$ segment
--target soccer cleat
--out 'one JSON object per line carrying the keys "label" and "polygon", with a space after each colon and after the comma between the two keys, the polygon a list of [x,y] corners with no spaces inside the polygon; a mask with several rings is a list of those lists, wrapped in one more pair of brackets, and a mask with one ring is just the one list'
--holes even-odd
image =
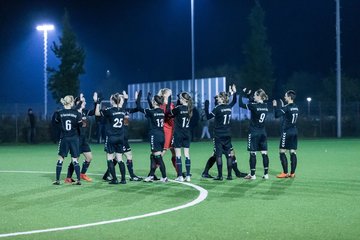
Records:
{"label": "soccer cleat", "polygon": [[287,177],[291,178],[295,178],[295,173],[291,174]]}
{"label": "soccer cleat", "polygon": [[168,178],[166,176],[165,178],[161,177],[160,180],[160,181],[166,183],[164,182],[168,182]]}
{"label": "soccer cleat", "polygon": [[139,177],[135,175],[135,176],[129,178],[130,181],[141,181],[144,179],[141,177]]}
{"label": "soccer cleat", "polygon": [[233,177],[231,176],[227,176],[227,178],[225,179],[229,180],[233,180]]}
{"label": "soccer cleat", "polygon": [[290,176],[288,175],[290,174],[286,173],[283,172],[279,174],[275,177],[280,178],[287,178]]}
{"label": "soccer cleat", "polygon": [[185,179],[186,182],[191,182],[191,177],[190,176],[186,176]]}
{"label": "soccer cleat", "polygon": [[256,175],[254,175],[248,174],[248,175],[244,177],[244,179],[253,180],[257,179],[256,178]]}
{"label": "soccer cleat", "polygon": [[222,181],[223,179],[223,177],[221,176],[215,176],[217,177],[213,178],[213,180],[218,181]]}
{"label": "soccer cleat", "polygon": [[239,172],[237,175],[236,173],[236,177],[241,178],[243,178],[248,175],[247,173]]}
{"label": "soccer cleat", "polygon": [[66,183],[70,183],[70,184],[75,182],[75,180],[71,178],[65,178],[64,182]]}
{"label": "soccer cleat", "polygon": [[58,180],[55,181],[51,184],[56,185],[60,185],[60,181]]}
{"label": "soccer cleat", "polygon": [[112,180],[108,183],[111,184],[119,184],[118,180],[116,179],[114,180]]}
{"label": "soccer cleat", "polygon": [[119,182],[121,184],[126,184],[126,180],[124,179]]}
{"label": "soccer cleat", "polygon": [[266,180],[269,179],[269,175],[267,174],[265,174],[261,177]]}
{"label": "soccer cleat", "polygon": [[205,178],[215,178],[209,174],[203,173],[202,172],[202,177]]}
{"label": "soccer cleat", "polygon": [[145,182],[153,182],[154,180],[154,176],[149,176],[145,178],[144,181]]}
{"label": "soccer cleat", "polygon": [[71,184],[74,185],[81,185],[81,182],[78,180],[73,183]]}
{"label": "soccer cleat", "polygon": [[184,177],[182,176],[177,176],[179,177],[175,178],[175,181],[182,182],[184,181]]}
{"label": "soccer cleat", "polygon": [[80,174],[80,178],[88,182],[92,182],[92,179],[85,174]]}

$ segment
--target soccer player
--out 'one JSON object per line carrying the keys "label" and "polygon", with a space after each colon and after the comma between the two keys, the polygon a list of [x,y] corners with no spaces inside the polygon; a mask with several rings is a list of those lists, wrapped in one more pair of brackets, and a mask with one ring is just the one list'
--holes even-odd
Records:
{"label": "soccer player", "polygon": [[166,175],[166,168],[162,157],[162,153],[164,145],[165,140],[164,131],[164,124],[165,112],[159,107],[164,104],[163,96],[155,95],[152,100],[151,104],[153,108],[147,108],[145,109],[141,107],[140,102],[142,92],[141,90],[135,94],[137,99],[136,104],[139,111],[145,114],[145,116],[148,120],[149,128],[149,137],[151,150],[150,159],[150,171],[149,176],[144,179],[145,182],[154,182],[154,176],[157,165],[159,165],[162,176],[159,181],[165,182],[169,181]]}
{"label": "soccer player", "polygon": [[[258,89],[253,96],[253,103],[252,101],[246,104],[239,100],[239,106],[242,108],[247,109],[251,111],[251,120],[249,128],[248,139],[248,144],[247,149],[250,153],[250,174],[249,174],[243,178],[253,180],[257,178],[255,174],[256,168],[256,152],[259,151],[261,152],[263,160],[264,172],[263,179],[269,179],[268,171],[269,165],[269,160],[267,152],[267,136],[265,128],[265,121],[268,114],[268,110],[267,103],[263,102],[268,99],[268,97],[263,89]],[[249,91],[247,95],[249,98],[251,91]],[[244,88],[242,92],[246,92],[246,88]]]}
{"label": "soccer player", "polygon": [[71,155],[77,177],[76,185],[81,185],[80,180],[80,167],[78,162],[79,152],[79,129],[82,122],[81,115],[78,111],[72,108],[74,105],[74,96],[68,95],[60,99],[60,103],[61,102],[65,108],[55,113],[55,122],[61,125],[61,132],[59,144],[58,159],[56,167],[56,180],[52,183],[55,185],[60,185],[60,176],[64,159],[67,155],[69,151]]}
{"label": "soccer player", "polygon": [[[80,96],[75,99],[75,108],[81,113],[82,119],[82,123],[80,127],[80,135],[79,139],[80,149],[80,154],[84,155],[85,159],[82,166],[80,176],[83,180],[90,182],[92,181],[92,179],[86,175],[86,173],[93,157],[92,154],[91,149],[86,139],[86,130],[88,129],[89,125],[89,121],[88,117],[90,116],[94,116],[95,110],[93,109],[91,110],[85,109],[86,105],[86,100],[82,93]],[[72,162],[71,162],[68,167],[67,178],[65,179],[65,183],[71,183],[75,181],[72,179],[72,175],[74,171],[74,166]]]}
{"label": "soccer player", "polygon": [[[169,110],[172,117],[173,115],[175,124],[174,131],[174,145],[176,157],[176,162],[177,178],[174,180],[178,181],[183,182],[184,178],[182,175],[182,170],[181,149],[183,148],[185,159],[186,174],[185,181],[190,182],[191,180],[190,170],[191,164],[189,150],[191,138],[191,132],[189,126],[193,112],[192,113],[193,108],[192,99],[189,93],[183,92],[178,95],[179,101],[178,99],[179,104],[174,109],[170,110],[170,104],[167,105],[167,113]],[[171,102],[171,96],[169,96],[169,102]]]}
{"label": "soccer player", "polygon": [[[99,116],[100,115],[104,117],[106,121],[106,143],[105,141],[107,156],[107,163],[109,171],[113,179],[108,184],[117,184],[119,183],[117,179],[114,165],[113,161],[114,157],[118,163],[121,175],[121,184],[126,184],[125,175],[125,165],[122,158],[124,143],[124,122],[126,102],[124,101],[129,97],[124,90],[122,95],[118,93],[111,95],[110,100],[111,105],[112,106],[100,111],[100,106],[98,103],[96,106],[95,115]],[[97,96],[94,96],[94,99],[97,99]]]}
{"label": "soccer player", "polygon": [[[209,158],[202,173],[202,177],[205,178],[215,178],[209,174],[209,171],[215,163],[216,162],[216,158],[215,149],[214,150],[213,155]],[[237,177],[242,178],[246,176],[248,174],[246,173],[240,172],[237,165],[237,162],[234,149],[232,148],[231,147],[230,156],[232,159],[232,167]],[[214,96],[215,106],[218,105],[217,98],[218,100],[218,95]],[[231,86],[230,85],[229,90],[231,90]],[[234,97],[236,97],[235,95]]]}
{"label": "soccer player", "polygon": [[[288,104],[284,106],[283,102],[280,98],[280,104],[275,100],[273,100],[273,105],[275,109],[275,118],[283,117],[281,128],[281,136],[279,148],[280,157],[280,161],[283,169],[283,172],[278,175],[277,174],[277,178],[287,178],[289,177],[294,178],[297,164],[297,157],[296,153],[297,147],[297,135],[298,133],[296,125],[297,120],[299,111],[297,106],[294,102],[296,95],[295,91],[290,90],[285,93],[284,100]],[[291,167],[290,174],[288,172],[288,163],[286,155],[286,150],[289,150],[290,154]]]}
{"label": "soccer player", "polygon": [[[129,137],[129,130],[128,132],[129,126],[129,114],[137,112],[137,108],[133,108],[135,109],[126,109],[126,114],[124,120],[124,149],[123,147],[124,152],[123,155],[125,155],[127,160],[126,164],[130,177],[129,181],[141,181],[144,179],[143,178],[138,176],[134,173],[133,164],[133,157],[131,148],[128,141]],[[109,170],[107,170],[103,176],[103,180],[107,180],[109,176]],[[113,161],[115,166],[116,165],[117,161]]]}
{"label": "soccer player", "polygon": [[222,171],[222,154],[225,154],[227,161],[227,168],[228,172],[227,177],[228,180],[232,180],[233,159],[230,153],[232,149],[231,138],[231,120],[232,108],[236,102],[236,86],[234,85],[230,87],[233,98],[232,102],[228,105],[229,99],[229,95],[225,92],[219,92],[217,99],[218,104],[209,114],[209,100],[205,101],[205,113],[208,120],[215,118],[214,131],[214,146],[216,158],[216,162],[218,171],[218,175],[213,180],[223,180]]}
{"label": "soccer player", "polygon": [[[166,113],[166,109],[168,104],[170,105],[170,110],[174,109],[174,104],[170,102],[168,102],[168,98],[172,95],[172,93],[171,89],[165,88],[159,90],[158,95],[158,96],[163,97],[164,102],[160,106],[160,108],[164,111],[165,115],[164,122],[164,132],[165,140],[163,149],[162,154],[163,157],[167,151],[170,150],[172,155],[171,160],[172,164],[177,172],[176,166],[177,168],[176,161],[176,156],[175,151],[172,145],[173,143],[174,121],[174,119],[170,116],[170,112]],[[150,96],[151,98],[151,93],[148,93],[148,102],[151,109],[152,100],[151,102]]]}

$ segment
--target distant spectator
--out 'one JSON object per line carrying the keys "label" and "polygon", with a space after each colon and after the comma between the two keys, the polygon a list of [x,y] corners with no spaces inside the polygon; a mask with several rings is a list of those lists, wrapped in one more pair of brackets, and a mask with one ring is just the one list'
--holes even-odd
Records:
{"label": "distant spectator", "polygon": [[209,130],[209,121],[206,117],[205,114],[204,110],[201,115],[202,129],[201,139],[204,139],[205,135],[207,139],[211,139],[211,136]]}
{"label": "distant spectator", "polygon": [[28,118],[29,126],[27,134],[27,142],[31,144],[33,144],[35,143],[36,131],[36,119],[34,114],[32,108],[29,108],[28,111]]}

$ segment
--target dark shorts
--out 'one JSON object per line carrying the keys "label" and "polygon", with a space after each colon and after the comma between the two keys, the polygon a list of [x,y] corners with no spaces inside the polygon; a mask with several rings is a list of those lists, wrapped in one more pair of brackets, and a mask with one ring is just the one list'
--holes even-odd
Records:
{"label": "dark shorts", "polygon": [[131,148],[128,141],[128,138],[125,138],[124,141],[123,150],[124,154],[126,152],[130,152],[131,150]]}
{"label": "dark shorts", "polygon": [[78,136],[75,136],[71,137],[65,137],[60,139],[58,149],[58,155],[62,156],[64,158],[68,156],[69,150],[72,158],[78,158],[80,154],[79,149],[79,138]]}
{"label": "dark shorts", "polygon": [[113,136],[107,136],[105,143],[105,150],[108,154],[119,153],[123,153],[124,143],[124,136],[122,135],[119,136],[117,135]]}
{"label": "dark shorts", "polygon": [[231,137],[215,137],[214,140],[214,148],[215,154],[217,157],[221,157],[223,153],[224,154],[227,156],[229,155],[233,148],[231,141]]}
{"label": "dark shorts", "polygon": [[279,147],[280,149],[295,150],[297,149],[298,140],[297,139],[297,130],[295,129],[291,129],[293,130],[287,130],[282,132]]}
{"label": "dark shorts", "polygon": [[267,146],[267,136],[265,131],[255,131],[248,134],[248,143],[247,150],[250,151],[254,152],[257,151],[267,151],[268,147]]}
{"label": "dark shorts", "polygon": [[154,152],[159,152],[163,151],[164,147],[165,138],[163,132],[153,132],[155,133],[150,133],[149,136],[151,151]]}
{"label": "dark shorts", "polygon": [[173,138],[174,143],[173,144],[175,148],[188,148],[190,147],[191,137],[191,133],[189,131],[183,130],[182,131],[178,130],[179,131],[174,131],[174,140]]}
{"label": "dark shorts", "polygon": [[89,144],[87,142],[85,137],[84,136],[80,136],[79,140],[80,150],[80,154],[84,153],[85,152],[91,152],[91,150]]}

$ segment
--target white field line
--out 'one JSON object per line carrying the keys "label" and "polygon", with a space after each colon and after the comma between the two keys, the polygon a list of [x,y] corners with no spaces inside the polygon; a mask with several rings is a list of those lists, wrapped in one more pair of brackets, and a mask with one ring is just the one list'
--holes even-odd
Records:
{"label": "white field line", "polygon": [[[31,231],[19,232],[0,234],[0,238],[17,236],[22,235],[29,235],[31,234],[42,233],[60,231],[68,230],[77,229],[96,226],[115,223],[133,220],[159,215],[179,210],[193,206],[203,201],[207,198],[208,192],[207,190],[199,186],[195,185],[191,183],[182,182],[178,182],[171,180],[169,181],[178,183],[192,187],[199,191],[198,197],[192,201],[183,205],[163,210],[145,214],[130,217],[98,222],[85,224],[71,226],[54,228],[34,230]],[[23,173],[46,174],[50,174],[55,172],[30,171],[4,171],[0,170],[0,173]],[[100,174],[88,174],[91,175],[102,175]]]}

